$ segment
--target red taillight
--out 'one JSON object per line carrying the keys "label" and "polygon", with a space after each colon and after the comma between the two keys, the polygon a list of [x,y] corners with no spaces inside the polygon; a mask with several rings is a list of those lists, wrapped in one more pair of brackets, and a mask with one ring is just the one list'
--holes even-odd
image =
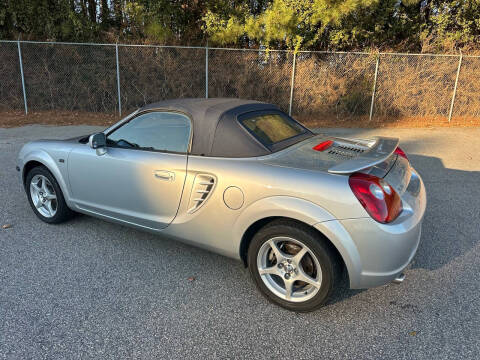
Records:
{"label": "red taillight", "polygon": [[375,220],[381,223],[389,223],[398,217],[402,210],[402,203],[400,197],[392,187],[384,180],[372,175],[361,173],[353,173],[349,179],[349,184],[353,193],[371,217]]}
{"label": "red taillight", "polygon": [[397,147],[394,152],[394,154],[396,154],[406,159],[407,161],[408,159],[408,158],[403,150],[399,147]]}
{"label": "red taillight", "polygon": [[323,151],[327,149],[331,146],[332,146],[333,142],[332,140],[328,140],[323,142],[322,142],[313,147],[313,150],[319,151]]}

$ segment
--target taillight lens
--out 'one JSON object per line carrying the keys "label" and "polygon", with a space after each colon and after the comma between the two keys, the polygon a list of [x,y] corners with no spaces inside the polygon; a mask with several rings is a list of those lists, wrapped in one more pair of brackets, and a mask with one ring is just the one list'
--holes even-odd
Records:
{"label": "taillight lens", "polygon": [[350,176],[349,181],[350,188],[361,204],[373,219],[381,223],[389,223],[398,217],[402,210],[402,203],[400,198],[396,191],[384,180],[372,175],[361,173],[355,173]]}
{"label": "taillight lens", "polygon": [[399,147],[397,147],[394,152],[396,154],[406,159],[407,161],[408,159],[408,158],[404,151]]}

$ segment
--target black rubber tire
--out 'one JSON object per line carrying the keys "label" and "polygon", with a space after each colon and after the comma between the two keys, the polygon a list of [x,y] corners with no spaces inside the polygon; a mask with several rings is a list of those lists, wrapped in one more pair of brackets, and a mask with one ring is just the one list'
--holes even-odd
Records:
{"label": "black rubber tire", "polygon": [[[36,216],[41,220],[47,223],[54,224],[58,224],[66,221],[73,217],[75,213],[70,209],[68,207],[64,199],[62,191],[55,178],[47,168],[43,166],[38,166],[31,169],[26,176],[25,185],[25,189],[29,203],[33,210]],[[32,201],[30,191],[30,183],[32,179],[36,175],[42,175],[48,178],[53,187],[54,187],[57,198],[57,210],[56,214],[52,217],[48,218],[39,213]]]}
{"label": "black rubber tire", "polygon": [[[293,221],[280,219],[270,222],[258,231],[254,236],[249,246],[248,253],[248,266],[252,277],[261,293],[271,302],[292,311],[299,312],[309,312],[320,308],[327,300],[338,283],[341,281],[342,269],[338,256],[326,239],[317,232],[306,225]],[[304,302],[291,302],[281,298],[270,291],[261,278],[257,268],[257,254],[263,244],[270,239],[279,236],[287,236],[303,243],[309,247],[315,255],[319,261],[322,273],[322,284],[317,294],[312,298]]]}

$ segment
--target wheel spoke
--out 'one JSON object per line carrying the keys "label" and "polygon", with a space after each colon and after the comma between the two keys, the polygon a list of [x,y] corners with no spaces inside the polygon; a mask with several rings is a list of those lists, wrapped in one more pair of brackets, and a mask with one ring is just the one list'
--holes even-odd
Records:
{"label": "wheel spoke", "polygon": [[36,208],[38,209],[38,208],[42,207],[43,203],[42,202],[38,196],[36,196],[36,197],[32,199]]}
{"label": "wheel spoke", "polygon": [[320,288],[321,284],[321,281],[317,280],[306,274],[300,265],[298,269],[299,272],[296,279],[297,280],[305,282],[317,288]]}
{"label": "wheel spoke", "polygon": [[281,260],[285,258],[285,254],[281,251],[274,240],[269,240],[269,244],[276,257],[277,262],[278,264]]}
{"label": "wheel spoke", "polygon": [[31,192],[34,192],[36,194],[41,190],[37,183],[31,182],[30,187]]}
{"label": "wheel spoke", "polygon": [[271,275],[276,275],[281,276],[276,265],[270,267],[262,268],[258,270],[260,275],[270,274]]}
{"label": "wheel spoke", "polygon": [[290,280],[285,280],[284,278],[285,290],[285,298],[288,300],[290,300],[292,295],[293,287],[293,285],[294,281]]}
{"label": "wheel spoke", "polygon": [[52,200],[56,200],[56,196],[57,195],[53,194],[50,193],[45,196],[46,199],[51,201]]}
{"label": "wheel spoke", "polygon": [[51,217],[52,216],[53,216],[55,212],[55,211],[52,207],[52,201],[50,200],[51,201],[47,201],[44,205],[44,206],[47,210]]}
{"label": "wheel spoke", "polygon": [[47,179],[44,177],[42,177],[42,183],[41,190],[42,190],[44,194],[49,194],[50,192],[47,187]]}
{"label": "wheel spoke", "polygon": [[[54,190],[49,181],[45,178],[44,178],[42,182],[42,188],[44,192],[44,195],[47,200],[51,200],[56,199],[56,195]],[[53,191],[52,192],[49,188],[49,186],[51,187]]]}
{"label": "wheel spoke", "polygon": [[293,260],[297,265],[298,266],[300,266],[300,263],[303,257],[308,251],[306,247],[303,247],[298,253],[294,255]]}

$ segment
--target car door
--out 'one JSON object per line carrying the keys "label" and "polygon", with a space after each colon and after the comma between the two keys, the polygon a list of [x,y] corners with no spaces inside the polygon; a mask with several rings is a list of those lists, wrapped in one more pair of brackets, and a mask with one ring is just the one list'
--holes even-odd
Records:
{"label": "car door", "polygon": [[186,175],[187,155],[190,144],[192,126],[190,118],[183,114],[164,111],[150,111],[139,114],[107,134],[107,152],[101,156],[87,144],[80,144],[71,151],[68,160],[69,181],[73,200],[80,209],[130,223],[154,229],[162,229],[172,222],[176,215],[181,198]]}

